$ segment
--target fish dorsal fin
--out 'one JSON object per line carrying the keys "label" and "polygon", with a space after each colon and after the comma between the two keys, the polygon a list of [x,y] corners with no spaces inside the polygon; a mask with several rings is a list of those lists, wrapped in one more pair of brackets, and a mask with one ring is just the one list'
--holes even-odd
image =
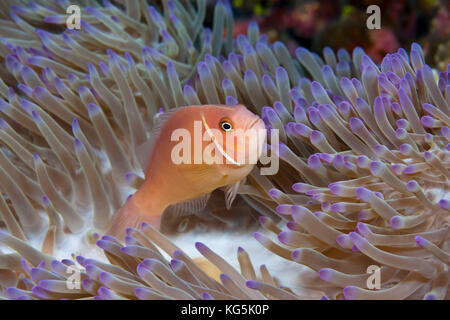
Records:
{"label": "fish dorsal fin", "polygon": [[173,114],[186,107],[178,107],[163,112],[158,115],[154,120],[154,125],[152,130],[151,130],[149,138],[145,142],[140,145],[136,147],[136,151],[137,158],[142,169],[146,174],[149,162],[152,152],[154,145],[160,134],[162,129],[167,121],[171,118]]}
{"label": "fish dorsal fin", "polygon": [[190,215],[194,214],[198,215],[200,211],[202,211],[206,206],[211,194],[209,193],[202,196],[186,201],[179,203],[178,203],[171,205],[174,214],[179,217],[182,216]]}
{"label": "fish dorsal fin", "polygon": [[227,210],[228,210],[232,207],[231,206],[237,195],[240,185],[245,182],[245,178],[233,184],[227,185],[225,188],[225,201]]}

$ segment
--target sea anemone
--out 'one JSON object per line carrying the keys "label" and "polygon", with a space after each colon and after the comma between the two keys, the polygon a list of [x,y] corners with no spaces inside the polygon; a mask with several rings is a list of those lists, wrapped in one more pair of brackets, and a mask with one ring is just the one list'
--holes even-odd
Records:
{"label": "sea anemone", "polygon": [[[225,0],[215,4],[213,29],[204,28],[205,0],[191,1],[162,1],[162,6],[145,6],[139,1],[118,1],[84,8],[80,30],[65,30],[65,1],[56,1],[48,7],[35,2],[27,6],[11,5],[10,18],[0,20],[2,68],[0,72],[0,185],[1,243],[13,250],[0,252],[0,294],[12,299],[55,299],[59,298],[142,299],[316,299],[448,299],[450,249],[448,184],[450,125],[450,68],[437,75],[425,63],[421,47],[414,43],[409,54],[403,49],[386,56],[379,67],[358,47],[353,51],[324,49],[323,57],[299,47],[294,59],[282,42],[269,43],[254,22],[249,25],[248,34],[232,39],[233,19],[230,5]],[[255,239],[276,256],[297,264],[288,271],[292,281],[281,283],[269,273],[270,259],[257,275],[247,252],[240,246],[237,252],[239,271],[200,241],[194,246],[206,260],[192,259],[169,238],[144,223],[140,230],[128,228],[125,240],[100,235],[129,193],[140,186],[143,175],[134,150],[144,141],[160,113],[177,106],[199,104],[235,104],[239,101],[261,116],[269,129],[278,129],[280,142],[269,141],[267,152],[281,161],[277,174],[262,175],[258,166],[239,189],[239,196],[231,211],[225,211],[220,189],[211,199],[206,210],[179,221],[165,212],[162,231],[195,232],[200,239],[203,228],[218,227],[229,231],[248,217],[256,217],[262,228],[253,234]],[[379,272],[381,283],[375,291],[368,288],[369,267]],[[61,257],[71,250],[92,252],[97,247],[104,261],[82,255]],[[78,269],[81,286],[68,288],[67,282]]]}

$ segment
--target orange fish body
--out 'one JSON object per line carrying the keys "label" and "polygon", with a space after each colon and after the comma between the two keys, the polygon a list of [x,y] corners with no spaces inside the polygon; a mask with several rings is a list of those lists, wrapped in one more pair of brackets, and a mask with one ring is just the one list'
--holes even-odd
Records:
{"label": "orange fish body", "polygon": [[[133,196],[128,199],[113,219],[113,224],[108,233],[118,237],[123,236],[127,227],[138,227],[142,222],[146,222],[158,228],[161,215],[168,206],[203,197],[219,187],[236,185],[249,174],[261,153],[266,134],[264,123],[259,117],[251,112],[243,105],[232,106],[214,105],[200,105],[178,108],[164,113],[155,128],[148,143],[139,148],[142,158],[145,181]],[[237,188],[233,188],[230,192],[237,192]]]}

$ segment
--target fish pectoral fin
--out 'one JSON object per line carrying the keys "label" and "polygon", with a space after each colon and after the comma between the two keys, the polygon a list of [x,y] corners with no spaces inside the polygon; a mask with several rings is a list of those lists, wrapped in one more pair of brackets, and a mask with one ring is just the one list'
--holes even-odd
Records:
{"label": "fish pectoral fin", "polygon": [[149,160],[151,153],[152,148],[154,143],[153,139],[148,139],[147,141],[137,147],[135,151],[137,159],[139,162],[144,173],[145,173]]}
{"label": "fish pectoral fin", "polygon": [[228,210],[232,207],[231,206],[237,195],[240,185],[245,182],[245,177],[244,179],[237,182],[233,184],[227,185],[225,188],[225,201],[227,210]]}
{"label": "fish pectoral fin", "polygon": [[144,173],[146,173],[152,152],[157,139],[158,139],[163,128],[166,123],[173,115],[175,113],[182,109],[187,107],[181,107],[173,108],[164,112],[157,117],[154,121],[154,125],[151,131],[148,139],[143,143],[135,148],[136,155],[140,165]]}
{"label": "fish pectoral fin", "polygon": [[193,214],[198,215],[206,206],[211,194],[209,193],[202,196],[186,201],[178,203],[171,205],[172,211],[176,216],[185,216]]}

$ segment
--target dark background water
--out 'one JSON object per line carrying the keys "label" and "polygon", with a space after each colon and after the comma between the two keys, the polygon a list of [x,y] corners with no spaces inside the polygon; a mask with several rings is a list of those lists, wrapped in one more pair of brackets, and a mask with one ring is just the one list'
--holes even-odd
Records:
{"label": "dark background water", "polygon": [[[307,0],[229,0],[232,5],[235,17],[235,35],[247,32],[248,24],[252,21],[257,21],[262,32],[267,33],[270,41],[280,40],[287,44],[292,52],[300,45],[320,53],[324,46],[329,46],[334,49],[345,48],[350,51],[357,46],[361,46],[378,63],[386,53],[393,52],[401,47],[408,50],[412,42],[417,42],[421,44],[425,51],[427,63],[439,69],[446,66],[450,60],[450,1],[436,0],[397,0],[393,1],[373,0],[323,0],[319,1]],[[377,5],[380,9],[381,30],[369,30],[366,25],[366,21],[369,16],[365,11],[369,5]],[[217,0],[209,0],[209,12],[207,16],[211,21],[213,14],[213,5]]]}

